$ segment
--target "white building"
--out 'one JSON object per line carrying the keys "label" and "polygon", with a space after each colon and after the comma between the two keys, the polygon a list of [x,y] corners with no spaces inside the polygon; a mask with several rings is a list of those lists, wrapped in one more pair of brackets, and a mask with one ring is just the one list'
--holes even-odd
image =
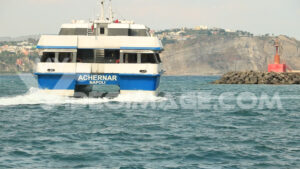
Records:
{"label": "white building", "polygon": [[199,25],[201,26],[197,26],[193,29],[196,30],[208,30],[208,26],[204,25]]}
{"label": "white building", "polygon": [[236,31],[229,29],[225,29],[225,32],[231,32],[232,33]]}

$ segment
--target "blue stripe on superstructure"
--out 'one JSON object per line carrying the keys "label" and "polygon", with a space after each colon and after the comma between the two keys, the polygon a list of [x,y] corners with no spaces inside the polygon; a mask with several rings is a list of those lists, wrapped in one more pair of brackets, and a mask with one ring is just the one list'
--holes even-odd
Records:
{"label": "blue stripe on superstructure", "polygon": [[120,47],[121,50],[154,50],[159,51],[163,49],[164,48],[158,47]]}
{"label": "blue stripe on superstructure", "polygon": [[77,49],[77,46],[41,46],[37,45],[36,48],[39,49]]}

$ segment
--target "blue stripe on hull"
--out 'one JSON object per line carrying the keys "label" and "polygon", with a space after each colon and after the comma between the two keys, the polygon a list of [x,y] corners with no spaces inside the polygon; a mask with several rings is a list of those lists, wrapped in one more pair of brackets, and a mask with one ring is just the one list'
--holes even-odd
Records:
{"label": "blue stripe on hull", "polygon": [[[120,90],[135,90],[154,91],[159,87],[160,79],[160,74],[154,75],[130,74],[118,74],[118,78],[117,82],[113,83],[108,82],[104,83],[92,83],[95,85],[118,85],[120,88]],[[54,74],[48,73],[42,74],[44,73],[36,73],[37,77],[38,75],[38,80],[39,88],[43,89],[56,90],[74,90],[76,86],[76,85],[80,85],[84,84],[82,82],[78,80],[78,78],[80,74],[60,74],[56,73]],[[86,74],[91,76],[94,74]],[[100,74],[103,75],[109,75],[107,74]]]}
{"label": "blue stripe on hull", "polygon": [[52,75],[48,74],[44,75],[39,74],[38,76],[38,80],[39,88],[43,89],[56,90],[74,90],[76,85],[76,81],[75,79],[76,75],[74,73],[74,75],[56,74]]}
{"label": "blue stripe on hull", "polygon": [[141,90],[150,91],[154,91],[158,88],[160,79],[160,77],[159,75],[155,76],[145,76],[139,75],[141,76],[124,75],[120,75],[120,90]]}

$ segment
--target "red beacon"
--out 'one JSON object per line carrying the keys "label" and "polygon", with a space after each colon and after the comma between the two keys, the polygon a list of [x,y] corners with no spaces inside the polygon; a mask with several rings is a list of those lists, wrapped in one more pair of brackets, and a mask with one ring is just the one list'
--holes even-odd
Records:
{"label": "red beacon", "polygon": [[276,39],[275,44],[276,49],[276,53],[274,59],[274,64],[269,64],[268,67],[268,72],[276,72],[281,73],[286,72],[287,68],[286,64],[281,64],[280,60],[279,49],[279,43],[278,39]]}

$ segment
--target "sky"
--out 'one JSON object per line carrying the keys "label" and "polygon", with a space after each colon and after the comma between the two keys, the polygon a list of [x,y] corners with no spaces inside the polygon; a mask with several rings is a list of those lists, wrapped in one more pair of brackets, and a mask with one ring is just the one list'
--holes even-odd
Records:
{"label": "sky", "polygon": [[[257,35],[270,34],[281,35],[287,35],[300,40],[300,0],[113,0],[113,10],[115,14],[115,18],[122,19],[133,20],[137,23],[144,24],[155,30],[186,27],[192,28],[199,25],[206,25],[210,27],[217,27],[227,29],[248,31]],[[47,34],[58,34],[61,24],[70,22],[74,19],[82,19],[87,20],[95,18],[100,12],[99,0],[0,0],[0,36],[11,36],[13,37],[26,35]]]}

